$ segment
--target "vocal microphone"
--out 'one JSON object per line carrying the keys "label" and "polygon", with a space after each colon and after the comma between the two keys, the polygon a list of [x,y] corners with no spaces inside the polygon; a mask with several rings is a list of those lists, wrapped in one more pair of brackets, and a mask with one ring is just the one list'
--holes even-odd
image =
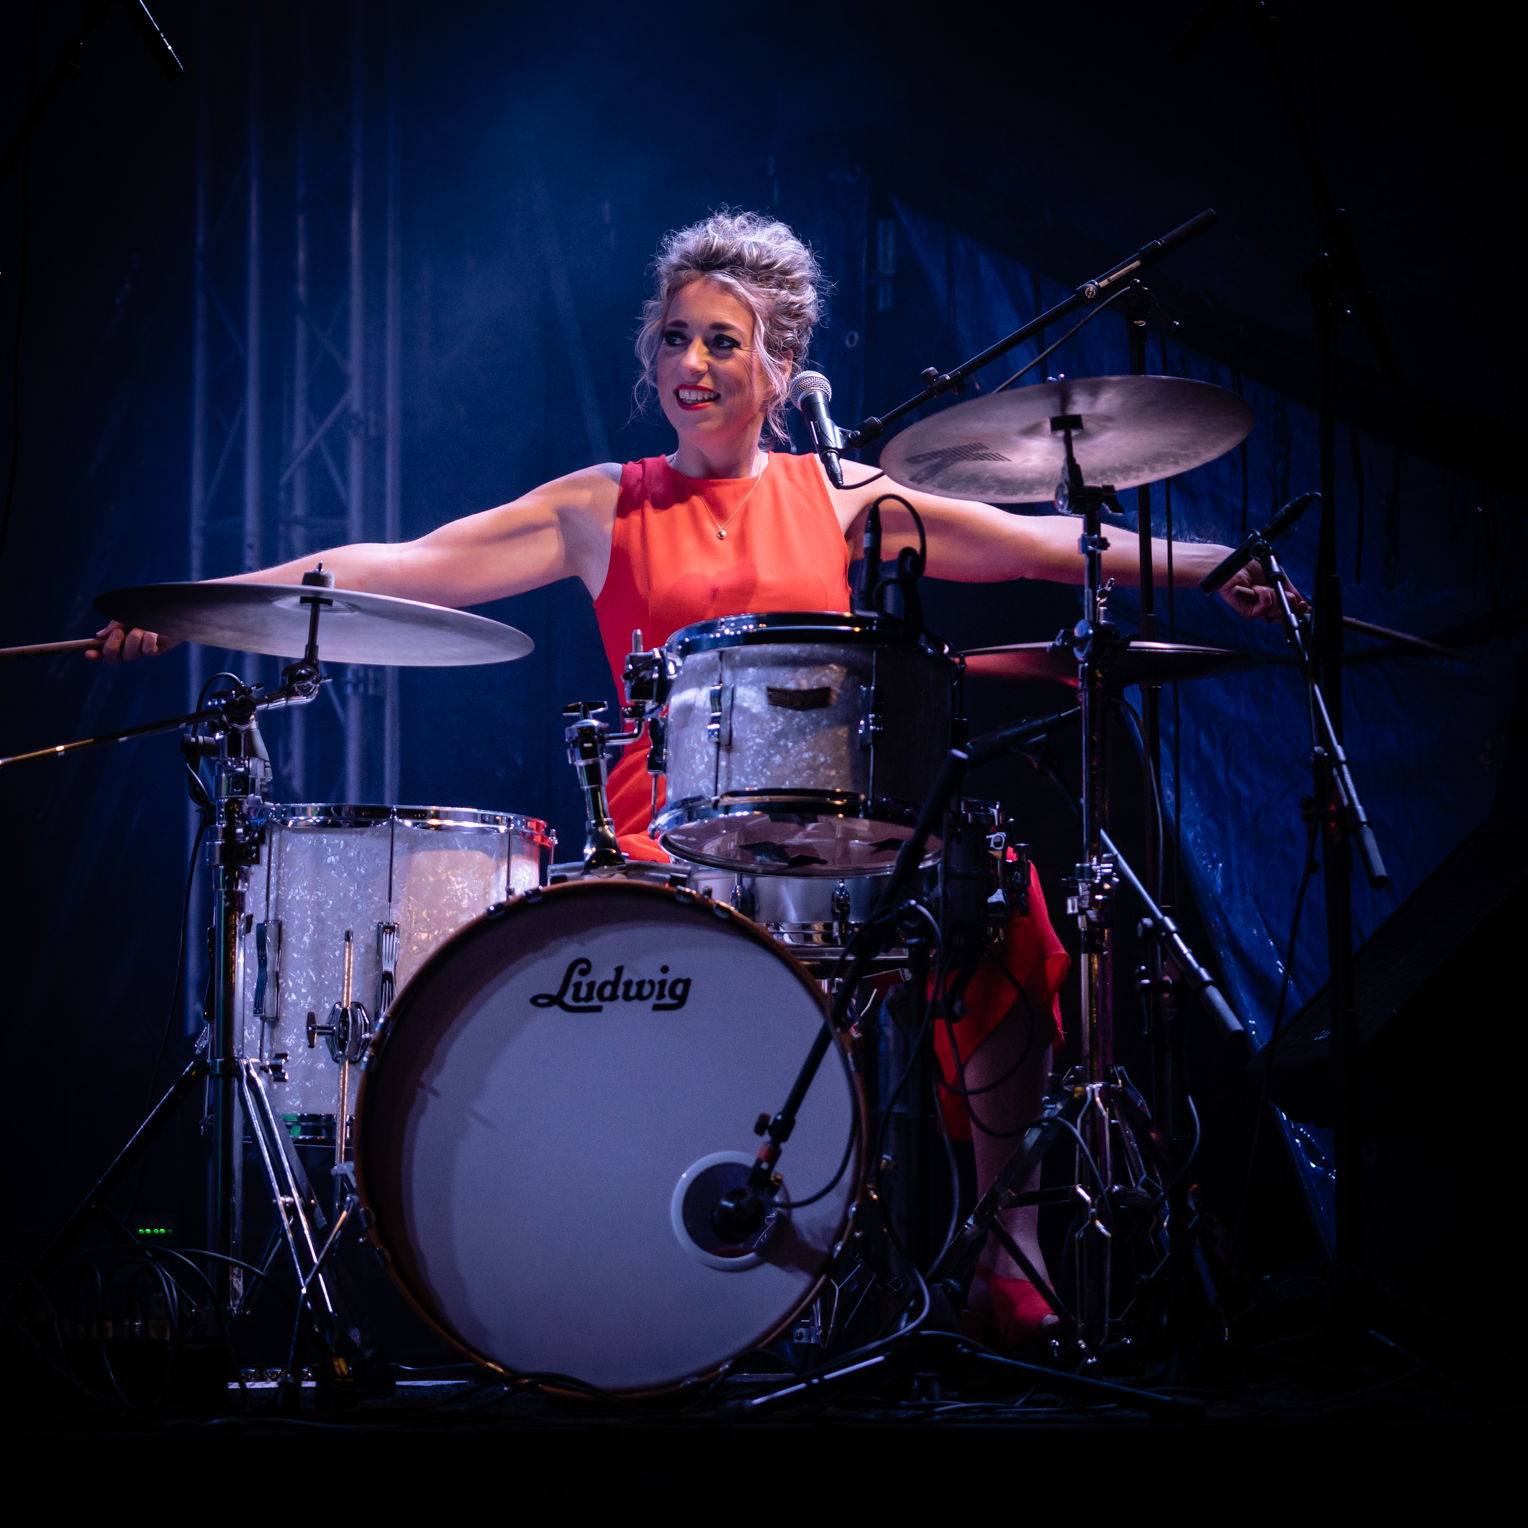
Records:
{"label": "vocal microphone", "polygon": [[795,375],[790,385],[789,396],[791,403],[799,409],[808,421],[813,440],[813,446],[833,487],[840,490],[844,487],[840,455],[843,443],[842,433],[831,418],[827,408],[833,393],[826,376],[814,371],[804,371]]}
{"label": "vocal microphone", "polygon": [[1209,595],[1215,593],[1233,576],[1255,558],[1258,546],[1271,543],[1286,532],[1313,502],[1321,497],[1320,492],[1312,491],[1296,497],[1284,505],[1265,529],[1250,533],[1200,583],[1201,590]]}

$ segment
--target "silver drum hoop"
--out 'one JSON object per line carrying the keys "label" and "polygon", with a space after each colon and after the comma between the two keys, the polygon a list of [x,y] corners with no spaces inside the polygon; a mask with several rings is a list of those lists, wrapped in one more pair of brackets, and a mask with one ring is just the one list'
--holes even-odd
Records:
{"label": "silver drum hoop", "polygon": [[[667,644],[675,672],[668,691],[666,801],[652,828],[666,849],[681,859],[754,874],[841,878],[885,873],[916,822],[925,796],[949,748],[954,671],[947,649],[901,622],[826,611],[730,617],[682,629]],[[940,846],[931,840],[924,862],[936,859]]]}

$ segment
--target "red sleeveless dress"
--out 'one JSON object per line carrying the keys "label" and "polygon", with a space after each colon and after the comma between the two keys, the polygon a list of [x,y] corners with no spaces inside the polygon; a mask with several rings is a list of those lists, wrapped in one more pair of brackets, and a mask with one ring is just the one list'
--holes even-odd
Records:
{"label": "red sleeveless dress", "polygon": [[[617,693],[621,694],[621,675],[636,628],[646,650],[664,644],[684,626],[730,615],[788,611],[848,611],[848,548],[814,457],[772,454],[761,477],[745,479],[690,479],[676,472],[662,456],[623,466],[607,576],[594,608]],[[666,860],[670,857],[646,834],[652,798],[646,746],[627,748],[609,775],[610,808],[624,851],[633,858]]]}
{"label": "red sleeveless dress", "polygon": [[[788,611],[848,611],[849,551],[815,458],[775,453],[757,479],[689,479],[660,457],[628,463],[622,469],[607,576],[594,607],[617,694],[635,629],[645,650],[662,645],[684,626],[732,615]],[[1020,983],[1038,1022],[1050,1014],[1059,1037],[1057,994],[1069,962],[1049,921],[1038,881],[1031,875],[1031,915],[1015,920],[999,955]],[[653,798],[645,744],[625,749],[609,776],[609,804],[623,851],[633,858],[664,861],[670,857],[646,833]],[[1004,975],[987,960],[967,993],[968,1011],[956,1027],[955,1044],[967,1058],[1013,1003],[1014,991]],[[949,1038],[942,1025],[936,1039],[947,1077],[957,1075]]]}

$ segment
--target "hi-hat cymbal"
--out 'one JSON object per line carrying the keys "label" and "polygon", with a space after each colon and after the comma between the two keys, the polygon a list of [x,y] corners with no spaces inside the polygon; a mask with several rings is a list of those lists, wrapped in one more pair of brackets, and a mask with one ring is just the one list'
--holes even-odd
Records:
{"label": "hi-hat cymbal", "polygon": [[310,606],[301,601],[318,593],[326,601],[317,626],[319,660],[333,663],[436,667],[476,665],[519,659],[534,650],[533,639],[516,628],[480,615],[391,596],[301,585],[196,582],[154,584],[110,591],[96,599],[96,608],[110,618],[181,641],[282,658],[301,658],[308,638]]}
{"label": "hi-hat cymbal", "polygon": [[1220,456],[1246,438],[1255,419],[1250,405],[1232,393],[1209,383],[1174,377],[1124,376],[1061,380],[1011,389],[963,402],[908,427],[886,444],[878,464],[896,482],[957,497],[1002,502],[1034,502],[1051,499],[1065,472],[1064,439],[1050,421],[1068,415],[1081,417],[1083,427],[1073,432],[1073,450],[1087,485],[1127,489],[1183,472]]}
{"label": "hi-hat cymbal", "polygon": [[[1176,682],[1240,668],[1260,667],[1274,660],[1253,654],[1211,647],[1132,639],[1112,660],[1106,671],[1106,681],[1111,688]],[[1032,642],[971,650],[961,654],[967,674],[1021,681],[1059,684],[1075,688],[1078,683],[1078,664],[1073,650],[1050,642]]]}

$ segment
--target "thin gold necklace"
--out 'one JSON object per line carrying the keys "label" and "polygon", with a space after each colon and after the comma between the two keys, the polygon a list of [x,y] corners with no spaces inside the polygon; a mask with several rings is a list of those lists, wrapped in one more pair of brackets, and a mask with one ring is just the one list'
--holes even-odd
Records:
{"label": "thin gold necklace", "polygon": [[726,529],[740,514],[759,486],[770,462],[770,454],[766,452],[764,465],[756,476],[752,485],[739,503],[725,521],[717,521],[715,513],[696,481],[679,470],[672,457],[667,459],[672,470],[692,486],[704,507],[716,530],[717,539],[726,540]]}

